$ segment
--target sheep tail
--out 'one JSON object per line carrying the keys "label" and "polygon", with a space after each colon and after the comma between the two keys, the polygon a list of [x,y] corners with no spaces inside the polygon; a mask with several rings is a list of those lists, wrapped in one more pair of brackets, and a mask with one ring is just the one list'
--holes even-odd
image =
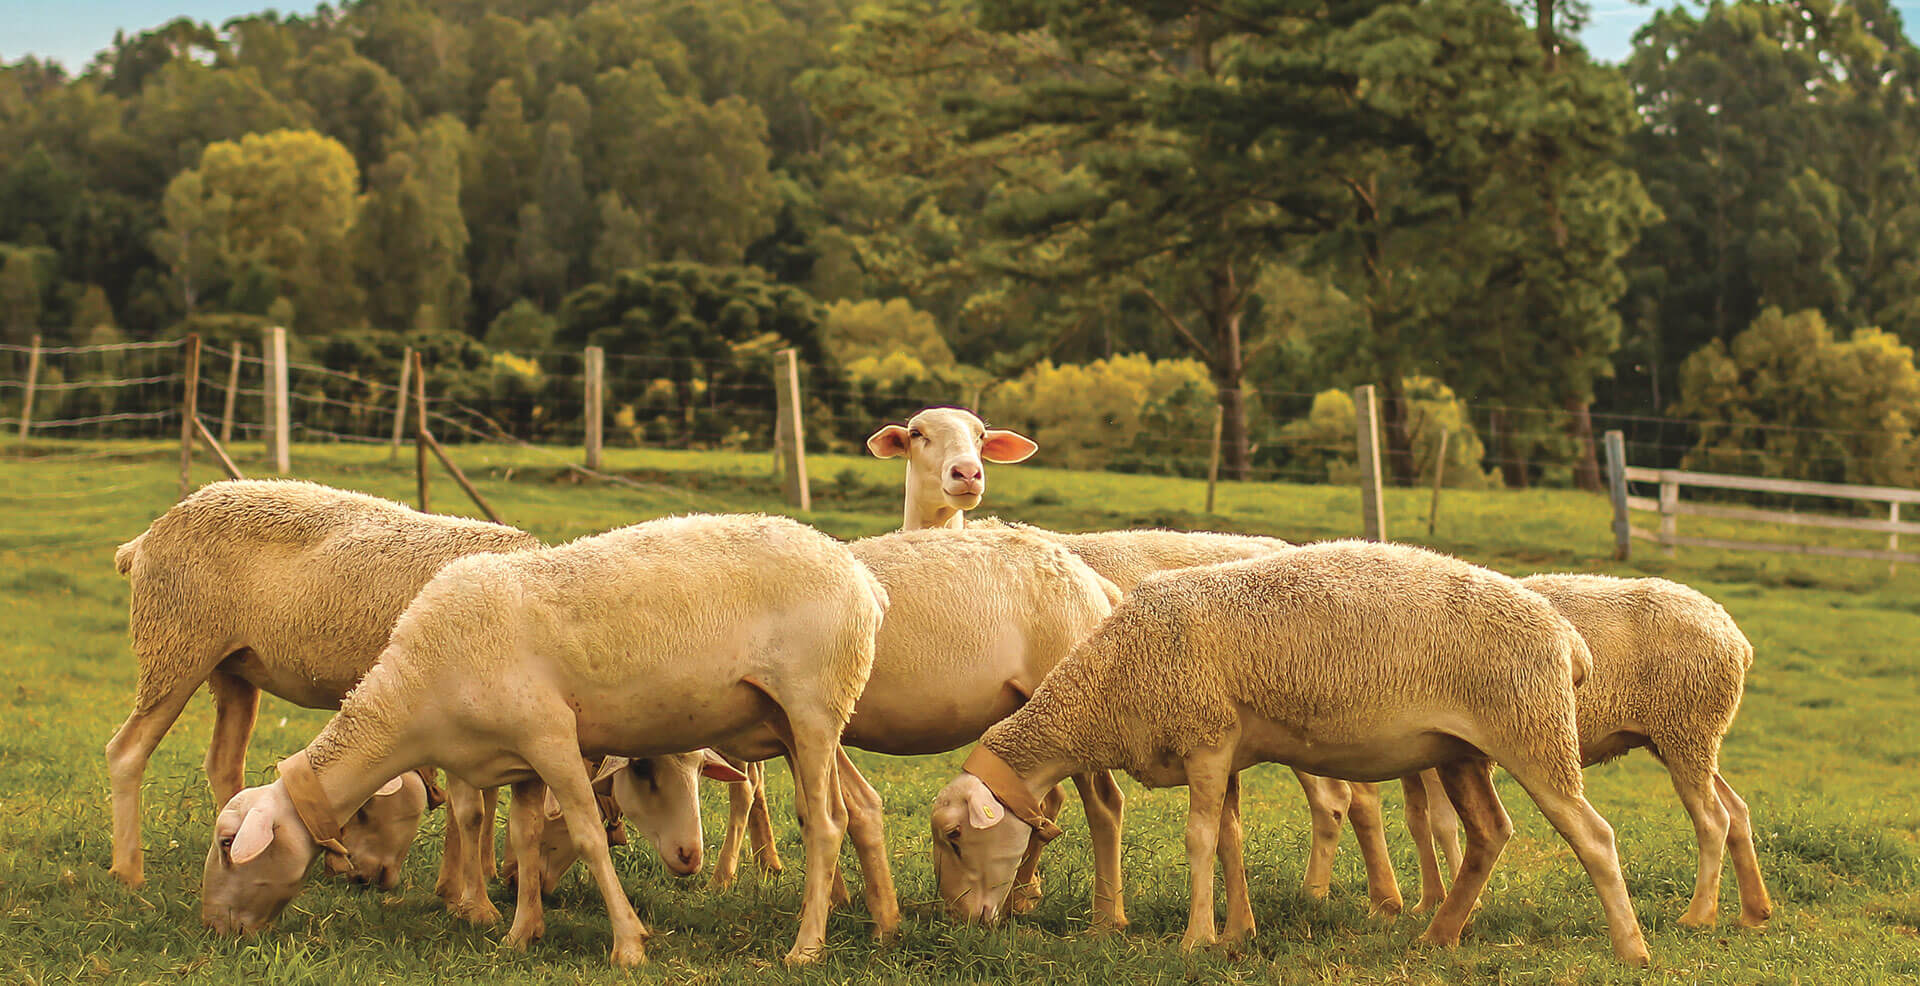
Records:
{"label": "sheep tail", "polygon": [[139,550],[140,545],[147,533],[142,534],[119,546],[115,553],[114,560],[115,566],[119,574],[126,575],[130,573]]}

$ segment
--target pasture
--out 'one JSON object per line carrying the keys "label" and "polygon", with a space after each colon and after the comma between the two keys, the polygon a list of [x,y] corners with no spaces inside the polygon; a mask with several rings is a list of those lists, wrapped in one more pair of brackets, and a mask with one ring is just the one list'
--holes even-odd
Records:
{"label": "pasture", "polygon": [[[1311,901],[1298,889],[1308,836],[1305,804],[1289,772],[1270,765],[1245,776],[1249,876],[1260,934],[1240,952],[1180,953],[1186,906],[1183,790],[1145,791],[1129,780],[1125,859],[1130,930],[1119,936],[1088,931],[1091,854],[1072,798],[1045,871],[1048,894],[1035,913],[993,929],[955,926],[935,909],[924,810],[965,754],[906,759],[853,754],[887,802],[888,838],[906,917],[899,940],[875,945],[860,905],[832,916],[825,961],[804,971],[782,969],[800,901],[799,847],[784,767],[769,770],[786,874],[711,892],[702,877],[676,881],[641,851],[615,850],[625,885],[651,931],[649,965],[628,975],[607,966],[608,922],[597,892],[576,868],[547,910],[547,938],[522,955],[497,944],[506,926],[479,930],[451,920],[432,893],[443,814],[429,816],[399,891],[385,895],[316,879],[269,932],[239,942],[214,938],[199,925],[198,879],[215,809],[201,773],[211,703],[197,697],[156,754],[144,788],[148,885],[131,892],[110,878],[107,785],[100,749],[129,709],[134,669],[126,644],[126,590],[110,556],[174,500],[176,459],[166,445],[125,443],[100,456],[0,459],[0,700],[0,980],[8,983],[235,982],[265,983],[735,981],[1453,983],[1910,983],[1920,979],[1920,626],[1920,573],[1878,564],[1697,552],[1611,563],[1606,500],[1565,491],[1447,493],[1433,545],[1514,574],[1563,569],[1663,575],[1692,584],[1725,603],[1756,646],[1745,704],[1723,752],[1723,772],[1752,805],[1760,857],[1777,909],[1766,931],[1740,930],[1730,868],[1723,882],[1721,928],[1703,933],[1678,926],[1694,879],[1694,837],[1660,767],[1643,752],[1587,771],[1589,797],[1616,829],[1628,883],[1654,959],[1650,971],[1630,972],[1611,960],[1595,894],[1572,856],[1510,780],[1500,788],[1517,826],[1461,948],[1441,951],[1416,943],[1425,919],[1369,920],[1358,855],[1345,837],[1330,900]],[[468,446],[453,452],[506,519],[552,542],[675,511],[781,509],[767,455],[610,450],[608,467],[640,485],[573,484],[547,453]],[[1200,482],[995,466],[985,511],[1065,530],[1161,524],[1314,539],[1358,534],[1357,494],[1347,487],[1224,485],[1219,517],[1200,516]],[[877,533],[898,525],[898,463],[817,457],[813,523],[839,538]],[[300,448],[294,462],[301,477],[411,502],[412,464],[379,448]],[[250,753],[249,780],[264,783],[276,758],[306,743],[326,716],[266,697]],[[1424,542],[1426,491],[1389,491],[1392,534]],[[1389,787],[1389,831],[1403,893],[1417,897],[1415,859]],[[725,814],[725,795],[710,784],[705,797],[710,861]],[[435,476],[435,508],[474,515],[449,481]],[[511,895],[496,886],[493,899],[510,915]]]}

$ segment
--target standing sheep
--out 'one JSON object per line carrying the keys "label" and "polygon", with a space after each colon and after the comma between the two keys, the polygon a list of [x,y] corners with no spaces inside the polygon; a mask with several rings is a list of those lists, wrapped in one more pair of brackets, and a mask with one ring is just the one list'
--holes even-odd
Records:
{"label": "standing sheep", "polygon": [[[1757,860],[1748,806],[1719,773],[1719,747],[1737,712],[1752,659],[1752,646],[1722,606],[1694,589],[1660,578],[1625,579],[1596,575],[1554,574],[1521,578],[1521,585],[1547,598],[1584,638],[1593,657],[1593,671],[1575,694],[1581,763],[1590,766],[1645,746],[1667,767],[1674,790],[1693,823],[1698,843],[1698,866],[1693,898],[1679,922],[1690,927],[1712,927],[1717,922],[1723,851],[1730,851],[1741,900],[1740,925],[1763,928],[1773,910]],[[1452,812],[1434,812],[1425,838],[1410,809],[1409,820],[1421,858],[1423,899],[1439,895],[1434,840],[1440,840],[1452,863],[1458,852],[1458,839],[1449,822]],[[1427,784],[1427,802],[1444,807],[1446,795]]]}
{"label": "standing sheep", "polygon": [[[876,639],[872,672],[843,734],[842,745],[896,756],[935,754],[965,746],[1022,704],[1049,672],[1107,616],[1121,594],[1071,553],[1032,532],[1000,530],[902,532],[852,541],[848,548],[882,585],[890,602]],[[1094,905],[1098,922],[1115,928],[1126,924],[1121,890],[1119,829],[1125,801],[1108,771],[1074,773],[1095,847]],[[886,860],[879,797],[848,761],[841,762],[841,781],[856,839],[872,842],[864,859]],[[734,872],[748,816],[736,797],[716,874]],[[1040,845],[1022,862],[1019,886],[1031,887]],[[1064,798],[1057,789],[1048,792],[1049,809],[1057,813]],[[880,874],[867,870],[869,885]]]}
{"label": "standing sheep", "polygon": [[615,966],[644,962],[644,928],[618,881],[583,756],[654,756],[717,745],[756,759],[784,751],[793,757],[807,856],[805,901],[789,963],[812,961],[823,947],[830,879],[847,818],[836,787],[840,736],[870,671],[886,593],[846,547],[796,521],[756,515],[695,515],[648,522],[546,549],[462,558],[446,566],[403,612],[380,659],[307,748],[284,761],[274,784],[240,791],[219,814],[203,880],[203,920],[222,933],[265,927],[297,893],[318,846],[389,776],[432,762],[475,788],[513,784],[509,830],[520,873],[518,905],[508,942],[521,948],[544,933],[538,873],[544,794],[550,788],[610,910]]}
{"label": "standing sheep", "polygon": [[[106,746],[113,810],[113,873],[130,887],[144,882],[139,803],[142,774],[154,749],[204,681],[214,693],[216,719],[205,768],[216,802],[223,804],[244,786],[245,756],[262,689],[304,708],[335,708],[385,647],[394,620],[443,564],[465,555],[538,548],[538,540],[514,528],[459,518],[423,514],[387,500],[298,481],[226,481],[209,484],[177,503],[141,534],[116,550],[115,565],[131,582],[130,631],[139,673],[133,712]],[[360,846],[353,858],[372,868],[391,865],[392,858]]]}
{"label": "standing sheep", "polygon": [[1281,762],[1329,777],[1376,781],[1438,766],[1470,836],[1461,874],[1425,934],[1426,941],[1454,945],[1512,827],[1491,783],[1491,760],[1508,768],[1580,857],[1602,900],[1616,957],[1643,966],[1649,957],[1615,857],[1612,830],[1583,798],[1572,692],[1589,664],[1582,638],[1545,600],[1499,574],[1418,548],[1336,541],[1261,559],[1160,574],[1147,579],[1085,643],[1051,673],[1024,708],[991,729],[932,806],[943,898],[988,920],[995,916],[1029,836],[1058,832],[1037,806],[1038,796],[1068,773],[1118,766],[1150,786],[1188,785],[1191,802],[1186,837],[1192,892],[1185,947],[1214,942],[1213,867],[1218,852],[1227,887],[1229,939],[1253,932],[1241,851],[1237,771],[1257,762]]}

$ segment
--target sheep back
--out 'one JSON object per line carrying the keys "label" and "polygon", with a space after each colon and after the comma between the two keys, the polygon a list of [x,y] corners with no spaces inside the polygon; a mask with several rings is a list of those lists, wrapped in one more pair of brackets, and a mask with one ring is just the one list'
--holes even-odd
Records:
{"label": "sheep back", "polygon": [[1609,736],[1626,731],[1678,742],[1723,735],[1736,715],[1753,655],[1751,644],[1722,606],[1696,589],[1660,578],[1625,578],[1580,574],[1549,574],[1523,578],[1520,584],[1548,599],[1578,630],[1591,650],[1595,674],[1576,691],[1582,750],[1594,761],[1623,753],[1626,747],[1604,743]]}
{"label": "sheep back", "polygon": [[1150,528],[1070,534],[1062,534],[992,517],[969,522],[969,528],[1000,528],[1026,531],[1055,540],[1086,562],[1092,569],[1115,584],[1122,592],[1131,592],[1145,577],[1156,572],[1264,557],[1292,547],[1288,542],[1274,538],[1203,532],[1187,532]]}
{"label": "sheep back", "polygon": [[143,705],[159,696],[151,693],[206,667],[164,669],[157,665],[170,661],[200,664],[247,647],[262,663],[312,687],[306,694],[284,696],[306,706],[329,707],[376,661],[394,621],[422,586],[449,560],[478,552],[515,551],[539,546],[533,536],[509,527],[455,517],[424,514],[388,500],[301,481],[217,481],[184,498],[116,553],[116,566],[131,578],[130,633],[142,666],[138,699]]}
{"label": "sheep back", "polygon": [[[1034,751],[1063,752],[1079,764],[1118,766],[1136,774],[1222,740],[1244,709],[1302,734],[1335,739],[1369,735],[1378,722],[1413,712],[1472,744],[1487,740],[1533,743],[1542,761],[1566,765],[1575,786],[1572,671],[1584,643],[1545,599],[1498,573],[1412,546],[1342,541],[1305,546],[1270,557],[1155,574],[1145,579],[1090,638],[1052,673],[1023,710],[989,731],[983,741],[1017,769],[1035,761]],[[1498,738],[1485,735],[1488,716],[1499,716]]]}

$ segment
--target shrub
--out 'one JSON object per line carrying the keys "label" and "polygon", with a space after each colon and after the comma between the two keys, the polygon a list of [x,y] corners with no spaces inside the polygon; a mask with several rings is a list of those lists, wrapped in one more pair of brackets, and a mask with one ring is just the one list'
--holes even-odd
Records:
{"label": "shrub", "polygon": [[1015,380],[993,391],[986,403],[996,423],[1021,430],[1040,443],[1045,463],[1057,466],[1198,475],[1205,470],[1216,391],[1204,365],[1191,359],[1153,360],[1137,353],[1081,364],[1056,365],[1045,359]]}

